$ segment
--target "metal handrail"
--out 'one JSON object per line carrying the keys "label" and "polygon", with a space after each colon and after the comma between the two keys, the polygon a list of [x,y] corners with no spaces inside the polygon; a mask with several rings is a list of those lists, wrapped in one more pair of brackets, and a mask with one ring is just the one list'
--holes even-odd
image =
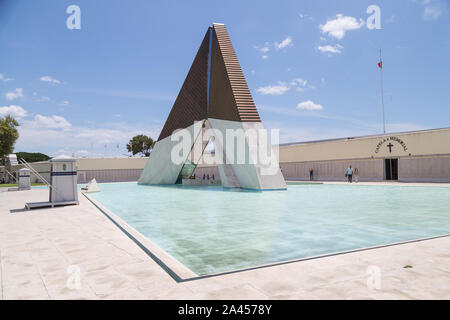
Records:
{"label": "metal handrail", "polygon": [[9,174],[9,176],[11,176],[18,184],[18,180],[13,176],[15,175],[12,175],[8,170],[7,171],[5,167],[4,169],[7,174]]}
{"label": "metal handrail", "polygon": [[19,160],[23,161],[21,163],[29,169],[36,175],[37,175],[39,179],[45,183],[50,189],[50,195],[52,190],[53,190],[60,196],[62,196],[61,193],[58,192],[57,188],[56,188],[53,186],[44,178],[27,162],[26,162],[23,158]]}
{"label": "metal handrail", "polygon": [[51,184],[44,178],[29,164],[23,159],[19,159],[18,161],[31,171],[42,181],[47,185],[50,187],[51,187]]}

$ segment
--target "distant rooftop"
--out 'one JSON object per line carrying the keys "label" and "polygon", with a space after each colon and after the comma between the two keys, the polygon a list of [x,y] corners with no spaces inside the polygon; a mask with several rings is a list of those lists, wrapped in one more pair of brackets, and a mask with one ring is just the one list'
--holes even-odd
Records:
{"label": "distant rooftop", "polygon": [[330,139],[314,140],[309,141],[295,142],[279,144],[279,146],[286,146],[302,144],[318,143],[322,142],[339,141],[346,140],[359,139],[363,138],[388,136],[403,134],[407,134],[423,132],[427,132],[443,130],[450,130],[450,127],[443,127],[445,128],[427,129],[411,131],[395,132],[383,134],[376,134],[360,136],[349,137],[335,138]]}

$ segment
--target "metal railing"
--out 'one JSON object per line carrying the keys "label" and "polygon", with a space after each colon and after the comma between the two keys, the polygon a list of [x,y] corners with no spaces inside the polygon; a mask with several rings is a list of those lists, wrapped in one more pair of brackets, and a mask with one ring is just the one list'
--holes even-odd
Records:
{"label": "metal railing", "polygon": [[62,196],[54,186],[53,186],[38,172],[25,160],[22,158],[23,159],[19,159],[18,161],[27,168],[33,173],[43,182],[50,188],[50,193],[53,189],[58,195]]}
{"label": "metal railing", "polygon": [[7,170],[5,169],[7,168],[4,168],[5,172],[11,177],[18,183],[18,182],[17,178],[13,175]]}
{"label": "metal railing", "polygon": [[43,182],[48,186],[51,187],[51,184],[44,178],[27,162],[23,159],[18,159],[19,163],[23,165],[27,168],[33,173]]}

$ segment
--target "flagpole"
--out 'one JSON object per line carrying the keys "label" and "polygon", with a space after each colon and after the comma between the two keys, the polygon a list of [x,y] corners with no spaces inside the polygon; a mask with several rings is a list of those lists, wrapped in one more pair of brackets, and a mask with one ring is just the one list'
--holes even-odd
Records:
{"label": "flagpole", "polygon": [[381,47],[380,50],[380,61],[381,65],[380,69],[381,87],[381,91],[382,107],[383,125],[383,133],[386,134],[385,114],[384,102],[384,98],[383,81],[383,67],[382,60]]}

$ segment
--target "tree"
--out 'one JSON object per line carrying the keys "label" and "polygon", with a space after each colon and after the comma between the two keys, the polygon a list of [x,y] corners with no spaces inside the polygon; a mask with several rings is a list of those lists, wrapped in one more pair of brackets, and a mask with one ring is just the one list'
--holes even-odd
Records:
{"label": "tree", "polygon": [[49,160],[51,158],[49,156],[42,153],[38,153],[20,152],[16,152],[16,155],[18,159],[23,159],[28,162],[30,163],[34,162],[45,161]]}
{"label": "tree", "polygon": [[127,148],[128,152],[132,152],[133,155],[140,153],[145,156],[149,156],[152,149],[155,143],[152,138],[149,137],[145,135],[140,134],[135,136],[131,139],[127,145]]}
{"label": "tree", "polygon": [[[19,126],[18,122],[13,118],[9,114],[4,118],[0,118],[0,157],[3,161],[6,167],[6,170],[10,171],[9,161],[6,161],[6,157],[13,152],[13,147],[15,143],[19,136],[18,131],[16,127]],[[5,170],[4,175],[4,180],[9,182],[9,175],[8,177]]]}
{"label": "tree", "polygon": [[13,118],[8,115],[4,118],[0,118],[0,157],[4,160],[7,155],[12,153],[14,144],[19,136],[18,131],[16,127],[19,126],[18,122]]}

